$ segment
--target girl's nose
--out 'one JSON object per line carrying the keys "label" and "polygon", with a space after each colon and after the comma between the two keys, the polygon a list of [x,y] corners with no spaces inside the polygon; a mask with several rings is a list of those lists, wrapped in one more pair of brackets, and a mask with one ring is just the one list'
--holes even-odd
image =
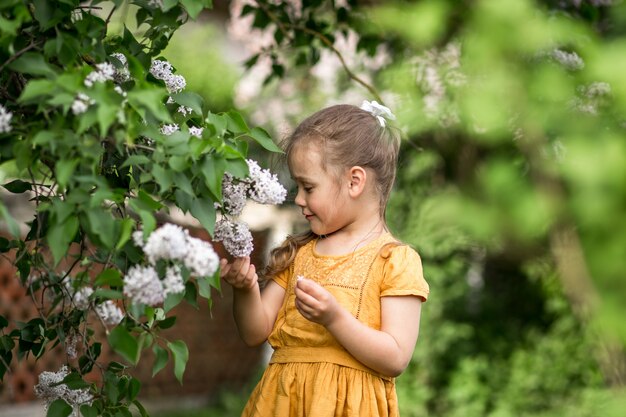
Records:
{"label": "girl's nose", "polygon": [[306,206],[305,205],[305,201],[303,195],[303,191],[300,189],[299,188],[294,201],[294,202],[297,206],[302,207]]}

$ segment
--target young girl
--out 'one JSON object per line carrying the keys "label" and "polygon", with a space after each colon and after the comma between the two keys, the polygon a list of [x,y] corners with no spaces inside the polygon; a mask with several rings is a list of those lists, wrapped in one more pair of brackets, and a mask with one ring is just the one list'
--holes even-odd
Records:
{"label": "young girl", "polygon": [[386,205],[395,177],[399,139],[387,125],[385,117],[394,117],[387,108],[376,103],[365,102],[362,108],[349,105],[336,105],[315,113],[299,125],[284,146],[290,172],[298,187],[295,202],[310,225],[310,232],[289,237],[281,246],[273,250],[266,273],[267,283],[261,292],[255,267],[248,258],[237,258],[231,263],[221,260],[221,276],[234,287],[234,315],[242,339],[249,345],[258,345],[268,340],[274,350],[269,365],[246,405],[243,416],[306,416],[317,417],[350,416],[399,416],[394,378],[404,371],[411,358],[418,335],[421,305],[428,297],[429,287],[423,277],[420,258],[414,250],[398,241],[389,233],[384,218]]}

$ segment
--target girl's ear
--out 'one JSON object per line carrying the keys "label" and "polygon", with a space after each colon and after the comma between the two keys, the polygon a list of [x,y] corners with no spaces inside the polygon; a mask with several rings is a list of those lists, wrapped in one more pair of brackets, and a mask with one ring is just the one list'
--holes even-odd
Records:
{"label": "girl's ear", "polygon": [[354,166],[350,168],[348,173],[349,175],[348,179],[349,179],[348,187],[350,196],[355,197],[359,197],[364,191],[367,179],[367,172],[362,167],[358,166]]}

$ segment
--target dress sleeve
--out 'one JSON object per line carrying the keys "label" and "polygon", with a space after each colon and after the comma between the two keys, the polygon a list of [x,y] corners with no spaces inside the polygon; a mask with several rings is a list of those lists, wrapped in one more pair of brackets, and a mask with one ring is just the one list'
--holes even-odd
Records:
{"label": "dress sleeve", "polygon": [[289,277],[290,277],[291,266],[287,268],[281,272],[271,278],[271,280],[275,281],[276,283],[284,289],[287,289]]}
{"label": "dress sleeve", "polygon": [[429,286],[423,276],[421,259],[417,252],[407,245],[401,245],[393,248],[382,255],[387,258],[383,270],[383,277],[381,285],[381,296],[395,296],[414,295],[420,297],[423,302],[427,300],[429,293]]}

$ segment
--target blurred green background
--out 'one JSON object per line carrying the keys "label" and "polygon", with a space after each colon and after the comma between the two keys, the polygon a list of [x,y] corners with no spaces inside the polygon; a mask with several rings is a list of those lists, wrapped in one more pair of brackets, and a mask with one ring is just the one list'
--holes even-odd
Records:
{"label": "blurred green background", "polygon": [[[388,40],[387,63],[362,72],[399,117],[398,123],[405,133],[396,188],[387,214],[391,229],[420,252],[432,296],[424,308],[420,338],[411,365],[397,381],[402,416],[493,416],[622,416],[626,407],[624,396],[626,325],[626,286],[623,281],[626,254],[626,4],[618,1],[434,1],[368,2],[364,10],[352,1],[347,13],[366,13],[360,24],[352,25],[361,39],[374,36]],[[333,70],[330,89],[325,89],[323,76],[311,76],[311,68],[294,65],[289,51],[283,51],[288,72],[258,87],[258,94],[243,102],[236,97],[242,75],[241,60],[223,56],[224,25],[203,21],[180,30],[164,54],[188,80],[188,88],[201,94],[218,112],[235,104],[279,137],[296,121],[326,104],[344,100],[357,105],[370,98],[368,91],[348,79],[340,66]],[[241,391],[225,391],[214,397],[211,409],[158,414],[162,416],[238,416],[256,379]],[[360,66],[358,54],[351,63]]]}

